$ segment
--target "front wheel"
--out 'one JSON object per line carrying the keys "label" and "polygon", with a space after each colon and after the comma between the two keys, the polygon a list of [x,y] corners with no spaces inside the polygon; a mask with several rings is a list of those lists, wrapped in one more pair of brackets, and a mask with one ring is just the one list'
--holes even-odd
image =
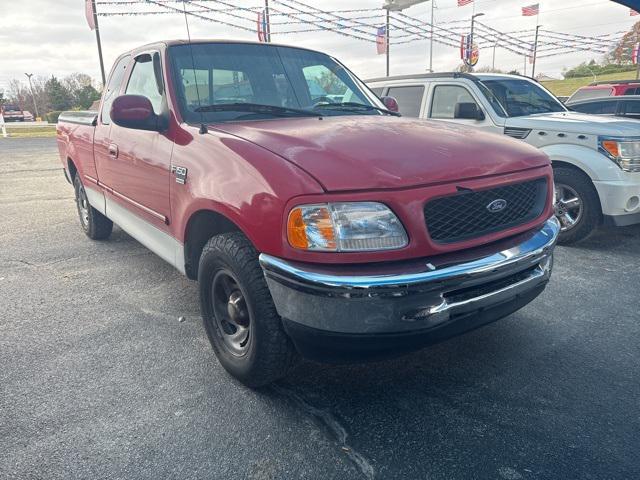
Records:
{"label": "front wheel", "polygon": [[555,196],[554,203],[555,214],[561,225],[561,230],[558,243],[566,245],[574,243],[587,238],[597,228],[601,219],[601,213],[598,195],[590,179],[584,174],[574,169],[559,167],[554,169]]}
{"label": "front wheel", "polygon": [[281,320],[276,311],[258,259],[257,251],[244,235],[237,231],[216,236],[210,239],[204,247],[199,264],[198,277],[202,317],[207,334],[213,349],[222,366],[233,376],[246,385],[254,388],[266,385],[285,376],[295,364],[297,356],[294,346],[284,331]]}

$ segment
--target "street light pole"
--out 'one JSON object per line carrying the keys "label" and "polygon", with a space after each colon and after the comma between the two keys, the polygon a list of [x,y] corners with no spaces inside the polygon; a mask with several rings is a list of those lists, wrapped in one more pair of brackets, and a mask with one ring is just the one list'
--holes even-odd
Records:
{"label": "street light pole", "polygon": [[493,51],[492,68],[493,71],[495,71],[495,66],[496,52],[496,48],[498,43],[497,39],[495,43],[494,42]]}
{"label": "street light pole", "polygon": [[[484,15],[484,13],[477,13],[472,15],[471,20],[470,42],[470,47],[473,51],[474,39],[474,31],[475,17],[479,17]],[[473,71],[473,67],[471,65],[470,67],[471,71]]]}
{"label": "street light pole", "polygon": [[431,0],[431,18],[430,41],[430,49],[429,72],[433,74],[433,48],[434,26],[434,18],[435,0]]}
{"label": "street light pole", "polygon": [[269,0],[265,0],[265,10],[266,26],[266,30],[265,34],[266,42],[269,43],[271,42],[271,38],[270,19]]}
{"label": "street light pole", "polygon": [[386,26],[385,30],[386,40],[386,76],[389,77],[390,75],[390,9],[387,8],[386,13]]}
{"label": "street light pole", "polygon": [[25,73],[26,77],[27,76],[31,94],[34,106],[35,114],[37,119],[39,116],[39,114],[37,105],[32,85],[31,77],[34,75],[31,73]]}
{"label": "street light pole", "polygon": [[534,80],[535,78],[536,62],[538,41],[539,31],[540,25],[537,25],[536,29],[534,44],[533,59],[532,74],[531,76]]}

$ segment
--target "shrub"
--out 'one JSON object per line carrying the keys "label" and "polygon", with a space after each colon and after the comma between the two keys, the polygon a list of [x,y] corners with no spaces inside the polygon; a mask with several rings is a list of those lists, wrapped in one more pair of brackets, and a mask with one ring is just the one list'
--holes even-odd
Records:
{"label": "shrub", "polygon": [[63,112],[59,111],[51,111],[46,114],[45,117],[48,123],[57,123],[59,115]]}

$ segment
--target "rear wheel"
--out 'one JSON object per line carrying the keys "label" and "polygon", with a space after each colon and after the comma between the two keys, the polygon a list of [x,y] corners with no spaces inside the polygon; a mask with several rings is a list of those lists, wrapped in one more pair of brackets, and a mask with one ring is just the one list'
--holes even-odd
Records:
{"label": "rear wheel", "polygon": [[561,225],[561,231],[558,242],[567,245],[587,238],[599,225],[601,218],[601,213],[598,195],[590,179],[583,173],[574,169],[563,167],[554,168],[555,197],[554,202],[555,214]]}
{"label": "rear wheel", "polygon": [[87,198],[86,191],[77,173],[74,178],[74,182],[75,198],[81,226],[86,235],[93,240],[102,240],[109,237],[113,228],[113,223],[106,217],[91,206]]}
{"label": "rear wheel", "polygon": [[285,332],[273,302],[258,260],[258,253],[245,236],[237,231],[212,237],[205,246],[200,259],[198,273],[201,308],[205,329],[214,351],[222,366],[233,376],[246,385],[252,387],[261,387],[285,376],[295,364],[297,357],[295,349]]}

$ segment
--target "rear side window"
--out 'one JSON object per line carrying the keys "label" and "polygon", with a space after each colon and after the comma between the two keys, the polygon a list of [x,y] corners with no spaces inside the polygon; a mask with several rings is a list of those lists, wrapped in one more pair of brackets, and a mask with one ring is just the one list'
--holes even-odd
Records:
{"label": "rear side window", "polygon": [[421,106],[425,90],[425,86],[404,86],[402,87],[393,87],[389,88],[388,95],[395,98],[398,103],[400,112],[403,116],[419,118]]}
{"label": "rear side window", "polygon": [[627,114],[631,114],[636,115],[640,114],[640,101],[632,101],[628,100],[624,102],[625,104],[624,112]]}
{"label": "rear side window", "polygon": [[460,86],[448,85],[444,85],[435,87],[433,97],[431,109],[431,118],[442,119],[453,119],[454,117],[456,104],[461,103],[476,103],[475,99],[474,99],[466,88]]}
{"label": "rear side window", "polygon": [[371,90],[374,94],[380,98],[382,95],[384,88],[385,87],[374,87],[376,88],[371,88]]}
{"label": "rear side window", "polygon": [[108,124],[111,122],[110,113],[110,108],[120,89],[127,66],[130,60],[130,56],[125,56],[118,61],[113,70],[106,89],[101,113],[101,118],[102,124]]}
{"label": "rear side window", "polygon": [[580,89],[573,94],[570,98],[569,101],[573,102],[574,101],[586,100],[590,99],[601,98],[612,96],[613,92],[613,88],[598,88],[596,89]]}
{"label": "rear side window", "polygon": [[137,57],[126,90],[126,94],[140,95],[148,98],[151,102],[155,113],[158,115],[162,112],[163,87],[160,83],[161,79],[157,73],[157,68],[153,62],[159,62],[159,55],[144,54]]}
{"label": "rear side window", "polygon": [[588,103],[571,107],[575,111],[582,113],[591,114],[611,114],[615,114],[617,109],[617,101],[601,101]]}

